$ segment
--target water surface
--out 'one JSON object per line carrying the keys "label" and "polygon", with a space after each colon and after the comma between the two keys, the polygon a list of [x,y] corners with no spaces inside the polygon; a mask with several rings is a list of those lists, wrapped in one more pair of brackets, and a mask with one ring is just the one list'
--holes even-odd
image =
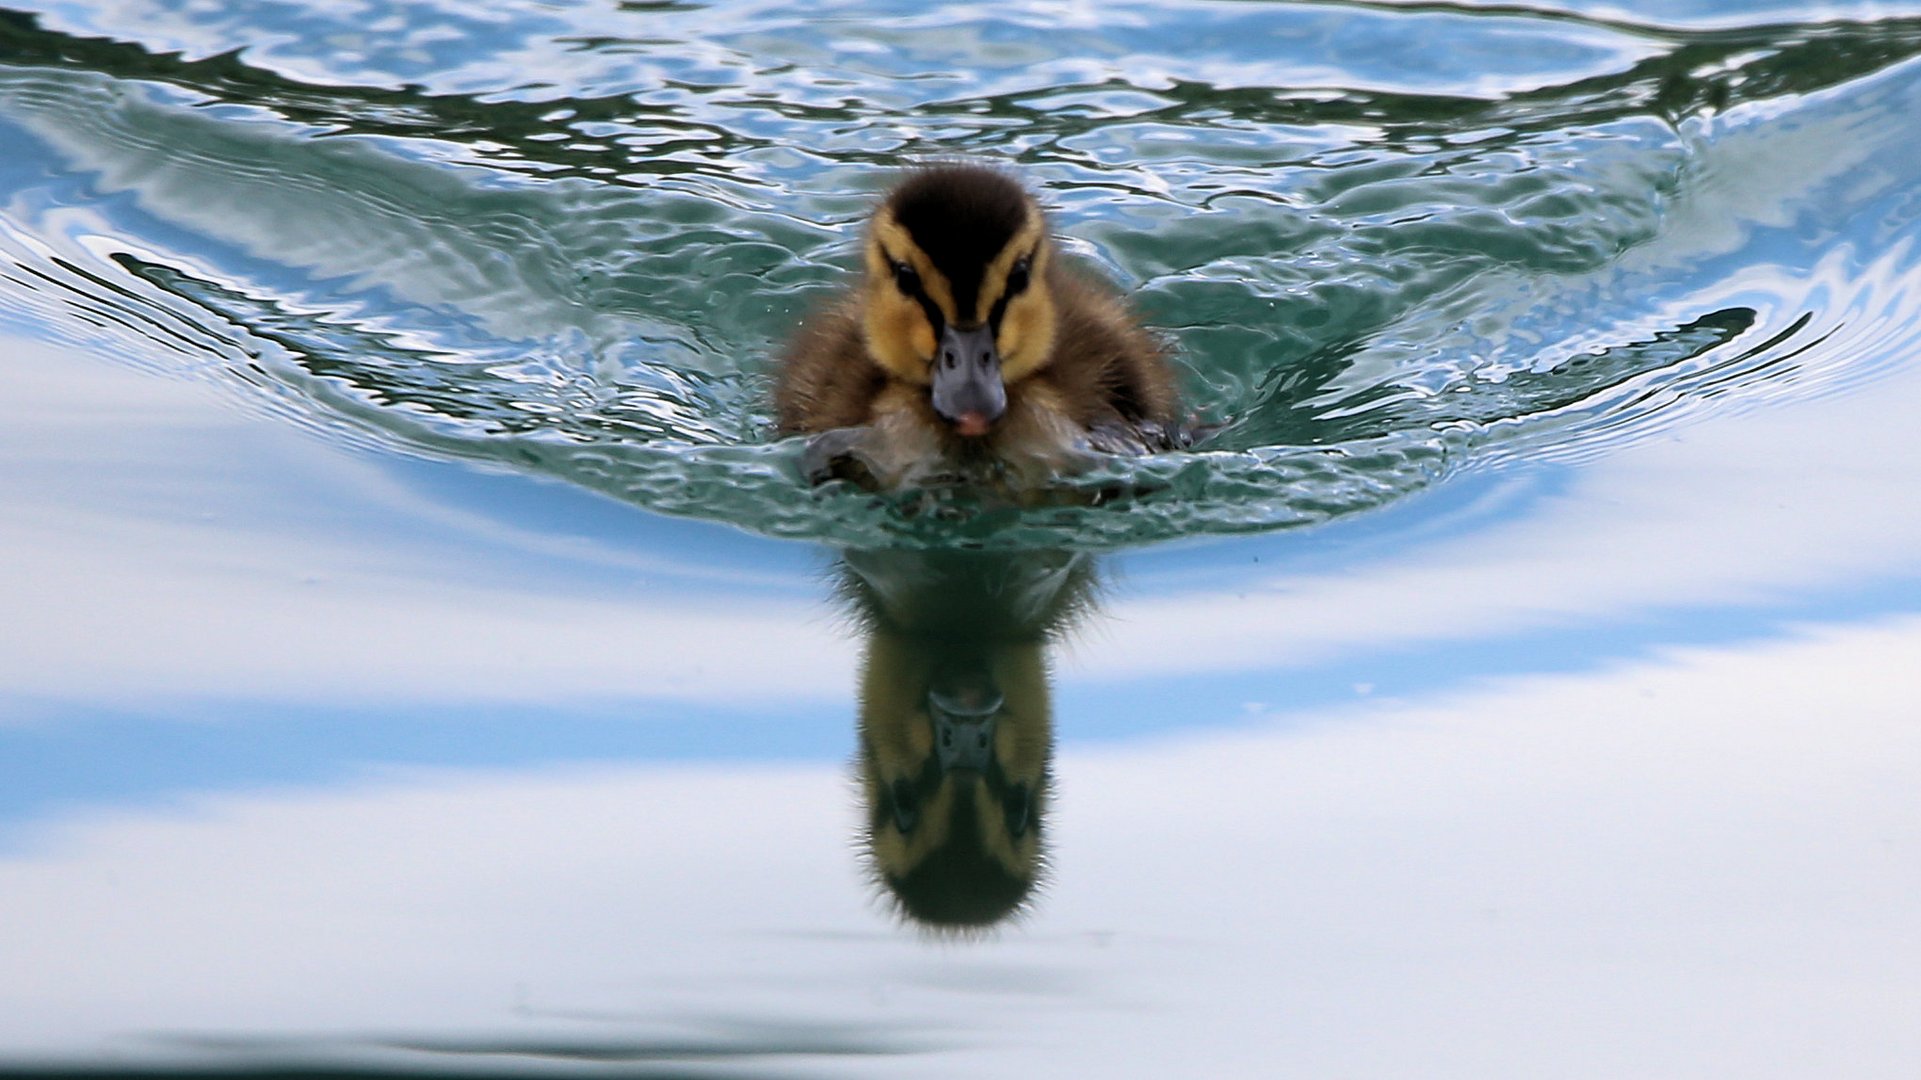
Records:
{"label": "water surface", "polygon": [[[565,3],[127,4],[0,11],[0,914],[0,1066],[636,1071],[651,1075],[971,1075],[1009,1066],[1065,1075],[1912,1075],[1916,984],[1921,583],[1919,234],[1921,11],[1899,5],[1194,3],[985,6]],[[889,497],[799,481],[799,446],[769,437],[769,364],[792,325],[848,278],[863,217],[896,168],[947,154],[1007,163],[1041,195],[1068,250],[1128,290],[1174,345],[1192,411],[1220,431],[1192,451],[1110,463],[1037,508],[987,507],[960,491]],[[958,780],[914,787],[935,696],[957,715],[997,700],[997,780],[977,837],[1023,845],[985,937],[926,935],[875,837],[942,818]],[[932,895],[972,895],[965,858]]]}

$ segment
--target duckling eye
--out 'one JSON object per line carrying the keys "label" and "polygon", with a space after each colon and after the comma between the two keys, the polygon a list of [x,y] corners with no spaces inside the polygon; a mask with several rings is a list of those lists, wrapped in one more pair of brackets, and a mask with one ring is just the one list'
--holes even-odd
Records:
{"label": "duckling eye", "polygon": [[893,272],[896,285],[904,295],[911,297],[918,296],[920,288],[920,280],[917,272],[908,263],[896,261],[893,265]]}
{"label": "duckling eye", "polygon": [[894,824],[902,834],[913,831],[919,820],[919,798],[911,784],[903,779],[896,779],[890,787]]}
{"label": "duckling eye", "polygon": [[1030,277],[1030,260],[1024,257],[1013,264],[1008,274],[1004,291],[1005,296],[1011,297],[1025,290],[1029,283]]}

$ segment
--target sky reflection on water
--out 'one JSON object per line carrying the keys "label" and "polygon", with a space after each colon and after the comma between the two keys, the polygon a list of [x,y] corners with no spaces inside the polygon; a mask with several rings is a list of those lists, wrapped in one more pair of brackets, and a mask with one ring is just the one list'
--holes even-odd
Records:
{"label": "sky reflection on water", "polygon": [[164,812],[97,811],[66,819],[0,868],[10,910],[36,932],[0,936],[0,956],[32,994],[10,996],[0,1029],[15,1054],[112,1046],[153,1059],[435,1065],[518,1053],[554,1065],[572,1054],[797,1068],[830,1064],[832,1075],[941,1075],[1058,1061],[1089,1074],[1201,1069],[1256,1076],[1280,1059],[1308,1073],[1664,1072],[1804,1076],[1845,1056],[1853,1076],[1897,1076],[1918,1049],[1911,1019],[1917,827],[1909,783],[1921,761],[1911,670],[1921,626],[1913,616],[1814,630],[1740,648],[1691,649],[1590,673],[1516,678],[1402,703],[1365,703],[1206,734],[1066,749],[1044,916],[987,944],[932,949],[877,924],[846,843],[856,826],[844,771],[834,764],[608,765],[506,770],[384,770],[340,786],[198,796]]}
{"label": "sky reflection on water", "polygon": [[[207,391],[108,367],[38,379],[35,346],[8,350],[9,454],[9,504],[48,510],[7,519],[10,602],[45,614],[9,631],[6,686],[26,688],[27,717],[0,731],[12,762],[96,724],[155,758],[119,789],[71,759],[9,801],[0,887],[17,932],[0,935],[0,967],[19,973],[0,1031],[13,1060],[117,1047],[147,1060],[430,1066],[587,1053],[640,1063],[934,1075],[1071,1058],[1080,1069],[1258,1071],[1280,1058],[1303,1070],[1525,1072],[1581,1058],[1580,1074],[1710,1069],[1789,1076],[1832,1065],[1842,1045],[1853,1076],[1897,1075],[1918,1050],[1910,1014],[1920,833],[1910,782],[1921,762],[1917,565],[1912,375],[1816,402],[1722,418],[1573,467],[1540,467],[1332,531],[1155,551],[1110,560],[1114,582],[1061,664],[1050,866],[1033,916],[986,943],[932,949],[890,928],[852,846],[860,810],[848,779],[854,655],[817,555],[733,536],[769,558],[745,591],[699,547],[620,539],[619,521],[644,515],[513,476],[421,483],[405,458],[340,448],[221,407]],[[723,598],[728,626],[714,635],[655,631],[678,594]],[[512,521],[516,498],[462,496],[468,483],[528,488],[583,512]],[[222,638],[183,634],[185,596]],[[707,704],[689,709],[665,674],[678,669]],[[789,733],[757,744],[771,699]],[[536,709],[500,711],[528,686],[547,695]],[[555,559],[575,567],[577,590],[555,589]],[[252,746],[210,773],[195,758]],[[743,664],[728,646],[764,634]]]}

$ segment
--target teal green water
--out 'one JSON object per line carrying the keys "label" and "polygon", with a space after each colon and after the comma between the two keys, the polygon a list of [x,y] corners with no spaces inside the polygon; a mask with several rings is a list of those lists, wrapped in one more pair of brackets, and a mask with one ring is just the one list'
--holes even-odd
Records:
{"label": "teal green water", "polygon": [[[1570,454],[1655,431],[1695,410],[1870,374],[1905,330],[1916,161],[1905,126],[1912,82],[1882,76],[1921,49],[1917,20],[1664,24],[1524,9],[1207,3],[1116,7],[1043,33],[1052,10],[829,7],[803,19],[777,6],[501,6],[484,16],[399,4],[336,14],[303,5],[109,12],[62,7],[6,17],[0,93],[8,134],[10,307],[44,305],[61,334],[125,362],[226,383],[248,404],[329,434],[558,477],[649,508],[840,545],[1065,545],[1091,548],[1312,523],[1380,505],[1499,459]],[[1044,197],[1070,246],[1136,295],[1148,320],[1175,340],[1192,413],[1224,428],[1194,452],[1124,462],[1062,486],[1137,493],[1116,504],[1009,513],[951,494],[891,501],[798,483],[795,446],[768,442],[768,364],[796,320],[845,276],[861,218],[893,168],[948,154],[1013,164]]]}

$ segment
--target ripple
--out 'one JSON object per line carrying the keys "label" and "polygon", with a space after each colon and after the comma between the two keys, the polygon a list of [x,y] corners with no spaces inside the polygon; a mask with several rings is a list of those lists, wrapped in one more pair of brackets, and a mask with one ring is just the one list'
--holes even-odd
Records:
{"label": "ripple", "polygon": [[[133,6],[0,17],[0,142],[16,150],[0,167],[0,315],[97,354],[227,387],[237,401],[337,439],[551,475],[651,509],[844,546],[1113,547],[1191,535],[1311,525],[1392,502],[1465,470],[1598,453],[1705,412],[1827,393],[1913,359],[1921,167],[1909,149],[1921,18],[1683,28],[1528,9],[1351,4],[1119,6],[1100,21],[1063,22],[1056,6],[921,12],[886,23],[810,23],[779,4],[729,4],[726,34],[711,9],[651,12],[646,31],[615,10],[509,6],[469,18],[473,38],[448,54],[423,9],[373,5],[363,47],[332,53],[277,31],[283,14],[173,13],[141,23]],[[934,147],[1018,161],[1053,208],[1070,250],[1134,289],[1151,321],[1177,339],[1192,409],[1221,430],[1196,451],[1111,463],[1012,506],[963,491],[873,494],[799,482],[796,444],[767,442],[768,360],[791,325],[846,272],[858,223],[890,166]],[[1459,46],[1418,65],[1396,58],[1434,39]],[[835,42],[796,33],[803,24],[844,30]],[[1188,31],[1173,53],[1165,17]]]}

